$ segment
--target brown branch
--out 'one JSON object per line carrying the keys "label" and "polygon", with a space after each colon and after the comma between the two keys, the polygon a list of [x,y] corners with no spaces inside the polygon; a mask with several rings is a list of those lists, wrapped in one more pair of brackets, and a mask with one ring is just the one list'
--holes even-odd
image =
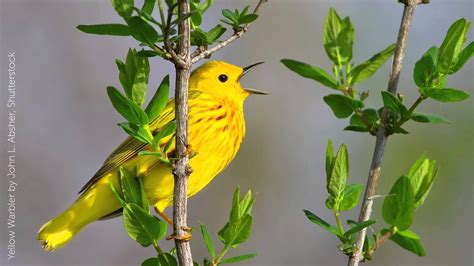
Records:
{"label": "brown branch", "polygon": [[[375,194],[382,163],[385,146],[388,138],[387,130],[385,126],[385,122],[387,118],[387,111],[385,108],[382,118],[382,122],[377,133],[376,142],[369,174],[363,201],[359,217],[359,223],[369,220],[371,216],[373,203],[373,197]],[[404,56],[404,52],[406,45],[414,11],[417,4],[421,3],[421,0],[405,0],[405,4],[404,11],[400,27],[392,68],[387,90],[392,93],[396,94],[401,69]],[[357,266],[363,258],[362,254],[366,232],[366,228],[359,232],[357,240],[355,244],[355,250],[353,254],[349,259],[348,264],[350,266]]]}
{"label": "brown branch", "polygon": [[[251,24],[247,24],[239,30],[234,33],[234,34],[224,41],[221,42],[213,47],[210,48],[202,51],[197,52],[193,55],[192,59],[192,63],[196,63],[200,60],[210,56],[211,55],[215,52],[230,44],[231,43],[242,36],[248,29],[250,25]],[[267,2],[269,0],[259,0],[259,1],[255,8],[253,12],[253,14],[258,14],[258,12],[263,3]]]}
{"label": "brown branch", "polygon": [[[163,44],[164,42],[164,48],[167,52],[168,53],[170,58],[167,60],[171,60],[175,65],[177,64],[181,66],[182,67],[184,67],[186,63],[182,58],[180,58],[174,49],[169,43],[169,34],[171,30],[172,19],[173,15],[173,7],[169,6],[167,14],[167,17],[165,27],[163,34],[164,35],[164,39]],[[185,20],[188,21],[188,19]]]}
{"label": "brown branch", "polygon": [[382,245],[387,240],[392,236],[393,236],[394,232],[393,230],[390,230],[379,239],[374,247],[373,247],[367,252],[372,253]]}
{"label": "brown branch", "polygon": [[[188,235],[187,228],[187,199],[188,179],[191,172],[187,150],[188,144],[188,85],[191,65],[190,50],[190,21],[188,17],[178,25],[178,34],[183,37],[178,40],[177,52],[180,56],[172,54],[176,72],[175,105],[175,114],[177,127],[176,130],[176,144],[175,153],[177,156],[177,160],[173,165],[174,184],[173,205],[173,224],[176,252],[179,264],[182,266],[192,266],[193,262],[190,245],[186,237]],[[178,15],[181,16],[190,12],[190,7],[189,0],[178,0]],[[170,14],[168,14],[167,28],[169,28],[170,22]],[[175,51],[168,46],[169,51]]]}

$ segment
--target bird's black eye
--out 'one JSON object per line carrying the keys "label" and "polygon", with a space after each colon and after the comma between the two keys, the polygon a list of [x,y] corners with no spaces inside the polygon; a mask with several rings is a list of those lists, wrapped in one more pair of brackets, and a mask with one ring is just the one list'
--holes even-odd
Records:
{"label": "bird's black eye", "polygon": [[219,81],[223,83],[227,81],[228,80],[228,76],[224,74],[222,74],[218,76]]}

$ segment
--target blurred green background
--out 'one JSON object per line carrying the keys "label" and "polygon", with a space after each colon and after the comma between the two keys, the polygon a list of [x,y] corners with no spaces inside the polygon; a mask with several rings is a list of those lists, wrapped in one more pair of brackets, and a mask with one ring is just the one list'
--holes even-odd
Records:
{"label": "blurred green background", "polygon": [[[330,7],[335,7],[341,16],[350,16],[356,30],[354,61],[360,63],[396,40],[403,7],[395,1],[337,1],[271,0],[263,7],[261,17],[244,37],[212,57],[243,66],[260,61],[266,61],[242,81],[244,86],[270,91],[271,97],[249,97],[245,106],[247,135],[236,158],[230,166],[197,196],[189,201],[189,223],[196,227],[199,221],[207,224],[214,236],[227,220],[232,193],[239,183],[243,190],[251,189],[258,193],[254,210],[254,228],[249,242],[239,248],[233,255],[256,252],[260,255],[244,265],[345,265],[346,257],[336,250],[337,239],[305,219],[302,211],[304,207],[333,222],[332,215],[324,206],[326,196],[324,166],[324,150],[328,137],[337,145],[346,143],[351,154],[351,183],[365,183],[375,139],[367,135],[342,131],[347,122],[335,119],[321,98],[330,91],[313,81],[300,78],[279,63],[280,58],[292,58],[330,69],[331,65],[325,54],[322,42],[324,19]],[[45,253],[35,239],[38,228],[74,201],[78,191],[126,135],[115,123],[122,120],[110,104],[105,91],[107,85],[119,85],[114,58],[125,58],[127,48],[137,43],[130,38],[91,36],[74,29],[79,24],[120,22],[109,1],[1,0],[0,4],[2,111],[1,116],[2,172],[6,165],[6,141],[7,53],[15,50],[17,59],[17,169],[19,188],[17,195],[17,260],[6,261],[6,177],[1,179],[1,265],[137,265],[155,252],[152,248],[144,249],[128,238],[119,219],[95,223],[87,227],[65,248],[53,253]],[[460,103],[446,104],[426,101],[419,111],[436,113],[446,117],[452,122],[448,125],[430,125],[409,123],[407,136],[396,135],[389,139],[378,192],[387,194],[391,185],[424,151],[439,163],[441,172],[424,206],[417,211],[413,228],[423,239],[428,257],[419,258],[389,242],[378,251],[370,265],[473,265],[473,150],[473,98]],[[417,8],[409,38],[399,89],[409,103],[415,100],[417,92],[412,79],[413,65],[428,47],[440,44],[450,24],[461,17],[473,20],[473,2],[469,0],[435,1]],[[369,89],[372,95],[368,104],[380,104],[379,91],[386,89],[390,66],[388,62],[369,80],[361,84],[360,88]],[[473,94],[473,61],[448,81],[449,87],[464,89]],[[211,26],[219,20],[221,9],[239,7],[257,2],[221,0],[209,12],[204,25]],[[171,63],[152,58],[150,86],[156,87],[164,75],[173,71]],[[206,253],[199,232],[195,231],[192,245],[194,258],[201,259]],[[380,218],[381,199],[375,202],[375,217]],[[359,207],[344,215],[345,219],[357,217]],[[473,39],[472,29],[468,39]]]}

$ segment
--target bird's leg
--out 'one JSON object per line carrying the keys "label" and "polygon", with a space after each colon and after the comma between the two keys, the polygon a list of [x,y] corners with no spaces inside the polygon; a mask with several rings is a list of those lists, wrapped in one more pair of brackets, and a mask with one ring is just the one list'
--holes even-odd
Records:
{"label": "bird's leg", "polygon": [[[184,241],[188,241],[191,240],[192,236],[191,232],[192,230],[192,228],[187,226],[182,226],[181,229],[182,229],[186,232],[184,236],[180,236],[178,237],[173,234],[170,235],[166,237],[167,240],[176,239]],[[161,211],[155,206],[154,209],[156,213],[172,227],[174,226],[172,219],[165,214],[165,213]]]}
{"label": "bird's leg", "polygon": [[170,225],[173,227],[173,222],[171,218],[167,216],[164,212],[160,211],[155,205],[154,209],[157,214],[162,218]]}

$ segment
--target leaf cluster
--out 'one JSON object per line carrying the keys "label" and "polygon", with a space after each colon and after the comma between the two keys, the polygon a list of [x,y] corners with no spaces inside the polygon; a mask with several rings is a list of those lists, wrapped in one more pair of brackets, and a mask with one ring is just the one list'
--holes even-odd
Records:
{"label": "leaf cluster", "polygon": [[355,66],[351,63],[354,40],[354,28],[348,16],[342,20],[335,10],[331,8],[326,18],[324,33],[324,48],[329,58],[333,63],[333,76],[321,68],[302,62],[290,59],[281,60],[284,65],[301,76],[314,80],[329,88],[341,92],[337,94],[329,94],[322,99],[331,109],[336,117],[341,119],[349,118],[349,124],[344,130],[360,132],[368,132],[374,136],[383,122],[389,134],[400,133],[405,134],[409,133],[402,127],[408,120],[423,123],[447,123],[448,120],[440,116],[432,114],[418,112],[414,111],[422,101],[428,98],[441,102],[455,102],[467,99],[469,95],[461,90],[446,87],[447,76],[456,73],[471,57],[474,51],[474,46],[472,42],[463,49],[470,23],[463,19],[456,21],[449,29],[443,42],[439,48],[435,46],[429,49],[415,65],[413,77],[420,93],[419,98],[411,107],[405,106],[403,95],[395,95],[389,92],[381,92],[383,106],[378,108],[366,108],[364,102],[369,95],[368,90],[359,92],[355,86],[370,77],[395,53],[395,43],[390,45],[364,62]]}
{"label": "leaf cluster", "polygon": [[326,152],[326,174],[328,197],[326,201],[326,207],[333,212],[336,220],[337,226],[332,225],[309,210],[304,210],[306,217],[312,222],[322,227],[339,238],[341,242],[338,249],[348,254],[352,252],[352,248],[355,242],[357,233],[365,228],[375,224],[376,220],[371,220],[359,223],[348,221],[349,228],[346,230],[342,224],[340,215],[340,211],[348,211],[354,208],[358,203],[364,187],[360,184],[348,184],[349,170],[349,157],[347,149],[344,144],[340,146],[335,156],[331,140],[329,139]]}
{"label": "leaf cluster", "polygon": [[[430,190],[436,178],[438,171],[435,161],[423,154],[412,166],[408,174],[400,177],[393,186],[383,203],[382,211],[384,220],[389,225],[370,237],[366,236],[363,255],[365,259],[372,260],[373,253],[378,247],[379,240],[386,234],[390,234],[388,238],[403,248],[414,253],[419,256],[426,256],[420,237],[408,229],[413,223],[415,210],[422,205]],[[349,228],[345,229],[341,222],[340,211],[348,211],[357,206],[364,187],[359,184],[348,184],[349,166],[349,158],[346,146],[342,144],[335,156],[332,143],[329,139],[326,152],[326,173],[328,197],[326,201],[326,207],[333,212],[337,225],[333,225],[308,210],[304,210],[306,217],[311,221],[336,236],[341,242],[338,248],[347,255],[352,255],[357,237],[357,233],[366,228],[376,224],[376,220],[370,220],[358,223],[352,220],[347,220]]]}
{"label": "leaf cluster", "polygon": [[137,177],[136,173],[125,168],[121,167],[119,171],[120,176],[119,181],[119,191],[112,182],[110,183],[110,187],[123,208],[123,224],[126,231],[130,237],[144,247],[152,245],[156,248],[158,247],[158,241],[165,236],[167,229],[166,223],[150,213],[148,200],[143,187],[141,177]]}
{"label": "leaf cluster", "polygon": [[[141,8],[135,6],[134,0],[112,0],[112,3],[118,15],[124,20],[125,24],[116,23],[87,25],[80,25],[76,27],[81,31],[90,34],[116,36],[130,36],[139,42],[141,47],[147,47],[150,49],[143,49],[138,53],[142,56],[147,57],[160,56],[168,60],[172,59],[172,54],[176,52],[177,42],[180,37],[177,30],[178,25],[183,21],[189,18],[191,23],[191,30],[190,35],[191,41],[191,45],[197,47],[196,53],[205,50],[208,46],[219,42],[220,37],[227,31],[227,28],[218,23],[209,30],[205,30],[201,28],[204,13],[213,5],[214,0],[194,0],[190,1],[190,12],[180,16],[178,13],[177,0],[165,0],[167,8],[166,12],[161,0],[146,0]],[[230,26],[235,33],[242,29],[248,24],[256,20],[259,16],[254,13],[249,13],[249,7],[247,6],[241,10],[236,9],[232,11],[228,9],[223,9],[221,22]],[[160,16],[159,20],[153,17],[153,12],[157,5]]]}
{"label": "leaf cluster", "polygon": [[[145,101],[147,92],[149,75],[150,70],[149,65],[148,58],[140,56],[134,49],[129,49],[125,62],[116,58],[116,62],[119,72],[119,79],[125,93],[125,95],[113,86],[107,87],[107,92],[113,106],[127,121],[118,124],[126,133],[140,141],[149,144],[154,149],[151,151],[142,151],[138,155],[148,155],[157,156],[163,163],[170,163],[167,152],[174,139],[174,133],[176,126],[175,121],[170,122],[162,128],[152,131],[149,126],[163,111],[168,101],[169,93],[169,76],[167,75],[161,82],[147,106],[142,110],[142,106]],[[168,136],[169,138],[167,142],[161,149],[159,143]]]}
{"label": "leaf cluster", "polygon": [[207,228],[204,224],[201,224],[201,231],[203,238],[205,244],[210,256],[210,259],[206,258],[204,260],[204,265],[216,265],[230,263],[234,263],[253,258],[257,255],[256,253],[240,255],[224,259],[225,254],[231,249],[235,249],[241,244],[247,241],[250,236],[252,224],[252,210],[255,198],[252,194],[250,190],[245,194],[243,198],[240,198],[240,189],[238,186],[233,196],[232,206],[228,222],[224,226],[218,233],[218,237],[223,245],[222,249],[218,252],[216,252],[211,236]]}

